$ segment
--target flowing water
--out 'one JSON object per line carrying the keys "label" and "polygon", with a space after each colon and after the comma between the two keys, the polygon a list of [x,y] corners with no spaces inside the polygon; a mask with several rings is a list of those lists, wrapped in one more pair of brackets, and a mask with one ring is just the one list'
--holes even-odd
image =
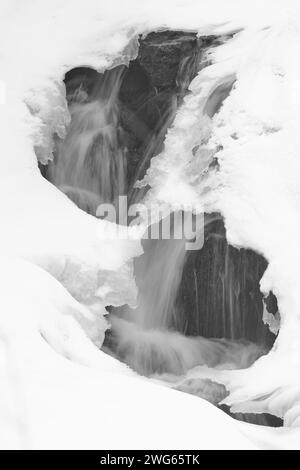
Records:
{"label": "flowing water", "polygon": [[[174,239],[166,240],[143,240],[144,254],[135,260],[135,272],[138,291],[138,306],[134,309],[125,306],[114,310],[110,318],[112,328],[107,339],[107,346],[120,358],[141,374],[146,375],[169,374],[180,376],[198,365],[231,369],[246,368],[265,352],[264,346],[260,341],[254,342],[247,340],[246,323],[240,308],[241,304],[237,296],[239,285],[235,275],[229,255],[217,249],[209,260],[213,274],[209,288],[210,296],[219,295],[221,282],[221,295],[219,305],[216,301],[217,315],[208,316],[208,310],[197,297],[201,295],[191,282],[188,289],[182,287],[184,270],[189,272],[187,261],[189,255],[186,249],[186,239],[178,240]],[[192,309],[182,311],[182,303],[185,303],[184,294],[188,294]],[[200,325],[193,329],[193,334],[186,334],[186,324]],[[206,222],[208,228],[215,218],[209,217]],[[222,273],[219,264],[221,259],[225,266]],[[201,256],[201,250],[193,256]],[[182,301],[178,303],[178,295]],[[257,334],[254,339],[259,339]]]}
{"label": "flowing water", "polygon": [[125,67],[119,67],[108,73],[107,72],[97,80],[89,97],[78,92],[76,98],[69,106],[71,117],[71,122],[66,139],[58,143],[56,161],[51,170],[50,180],[64,192],[82,209],[95,215],[97,207],[101,202],[117,204],[118,195],[123,195],[127,192],[126,171],[126,162],[125,153],[121,145],[120,137],[118,95]]}
{"label": "flowing water", "polygon": [[[221,290],[216,285],[221,282],[224,302],[228,300],[232,308],[222,310],[222,315],[208,317],[201,305],[197,269],[193,270],[190,284],[194,285],[192,298],[194,323],[198,325],[191,334],[187,335],[178,301],[184,270],[187,265],[187,253],[185,247],[185,239],[143,240],[144,254],[135,261],[135,276],[139,294],[137,308],[133,309],[126,306],[112,310],[109,317],[111,328],[106,337],[105,350],[124,361],[140,374],[164,378],[180,390],[196,394],[217,403],[227,394],[224,387],[207,381],[178,384],[178,378],[183,376],[191,369],[199,365],[227,369],[246,368],[264,352],[261,346],[245,340],[246,322],[239,310],[239,304],[235,304],[240,286],[234,275],[229,255],[218,248],[218,244],[207,263],[218,270],[219,258],[225,259],[225,267],[220,276],[209,285],[212,292]],[[71,198],[80,208],[94,215],[99,204],[103,202],[117,204],[119,195],[129,194],[130,202],[140,201],[146,192],[128,187],[126,168],[128,154],[122,138],[121,113],[119,94],[126,67],[118,67],[100,76],[94,83],[89,94],[79,85],[69,103],[71,122],[66,139],[58,143],[55,160],[50,170],[50,180]],[[185,60],[180,64],[179,85],[168,109],[159,124],[159,130],[151,135],[145,147],[144,154],[137,171],[136,179],[148,168],[150,158],[162,149],[164,138],[186,91],[192,67],[199,66],[198,60]],[[186,310],[183,314],[188,317]]]}

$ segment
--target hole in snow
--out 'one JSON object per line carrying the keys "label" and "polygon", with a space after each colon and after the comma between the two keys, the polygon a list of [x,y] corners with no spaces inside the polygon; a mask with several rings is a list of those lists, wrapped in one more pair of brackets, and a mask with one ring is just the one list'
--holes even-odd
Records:
{"label": "hole in snow", "polygon": [[[124,307],[110,309],[111,331],[107,334],[104,349],[125,362],[141,374],[153,377],[179,390],[198,395],[217,405],[227,393],[225,388],[208,379],[186,378],[186,374],[199,365],[225,369],[246,368],[271,348],[275,337],[263,321],[271,325],[276,308],[274,296],[266,300],[268,315],[264,311],[262,295],[259,289],[259,282],[268,264],[263,258],[250,250],[238,250],[228,245],[222,218],[217,214],[205,218],[204,245],[199,251],[185,252],[185,240],[144,240],[144,255],[135,260],[135,271],[139,294],[139,305],[135,310]],[[204,52],[216,39],[212,37],[197,39],[196,34],[179,31],[166,31],[150,34],[140,41],[139,56],[126,67],[121,65],[101,74],[87,67],[79,67],[67,72],[65,82],[71,120],[66,139],[58,139],[53,162],[41,167],[42,174],[57,186],[82,209],[94,216],[101,202],[117,204],[119,195],[128,195],[129,203],[141,201],[147,189],[134,189],[135,182],[143,177],[152,157],[163,151],[165,136],[188,89],[189,84],[203,64]],[[232,89],[234,78],[230,77],[216,88],[207,100],[204,112],[212,118]],[[195,155],[199,150],[199,145],[190,150]],[[210,164],[211,169],[218,163],[215,158]]]}

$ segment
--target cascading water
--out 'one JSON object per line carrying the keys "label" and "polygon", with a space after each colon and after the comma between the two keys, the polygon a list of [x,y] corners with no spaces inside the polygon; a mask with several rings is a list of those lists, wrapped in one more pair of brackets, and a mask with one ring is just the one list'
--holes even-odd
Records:
{"label": "cascading water", "polygon": [[[115,309],[110,318],[112,329],[108,337],[107,344],[115,353],[120,358],[141,374],[148,375],[166,374],[181,375],[198,365],[231,369],[248,367],[265,351],[265,344],[259,341],[250,342],[246,333],[241,302],[236,297],[236,291],[240,286],[247,295],[243,282],[233,278],[232,261],[227,247],[222,253],[216,245],[210,261],[213,275],[209,290],[211,296],[218,295],[220,281],[222,292],[214,304],[216,314],[199,300],[202,279],[190,281],[191,267],[189,257],[201,257],[203,249],[206,256],[208,251],[205,247],[195,252],[186,252],[186,239],[160,240],[143,240],[144,254],[135,261],[135,271],[138,290],[138,305],[136,309],[125,307]],[[215,216],[206,218],[206,230],[215,222]],[[220,271],[220,262],[225,264],[224,272]],[[196,270],[192,270],[192,277],[197,276]],[[208,302],[208,292],[204,301]],[[258,327],[258,335],[262,332]]]}
{"label": "cascading water", "polygon": [[[227,243],[225,233],[211,229],[217,217],[210,215],[205,218],[204,234],[205,242],[202,250],[187,253],[184,239],[143,240],[144,254],[135,260],[135,274],[138,291],[138,302],[135,310],[126,306],[110,309],[109,321],[112,327],[107,333],[104,349],[125,362],[141,374],[158,378],[180,390],[196,394],[217,404],[226,394],[225,388],[210,381],[179,381],[186,372],[199,365],[227,369],[248,367],[270,346],[262,329],[262,300],[258,284],[266,265],[258,255],[252,254],[255,259],[251,265],[247,252],[236,264],[237,254]],[[192,79],[202,65],[203,53],[193,33],[184,34],[155,33],[142,41],[138,58],[127,67],[119,66],[101,75],[83,68],[72,76],[67,85],[71,122],[66,139],[58,143],[54,163],[47,169],[47,177],[85,211],[94,215],[99,204],[109,202],[117,206],[119,195],[128,195],[129,203],[140,202],[149,188],[135,188],[135,181],[143,177],[151,159],[163,150],[165,136],[173,121],[179,106],[185,106],[183,98]],[[220,107],[220,102],[230,91],[234,77],[230,77],[213,92],[210,100],[185,104],[197,108],[198,127],[183,137],[182,148],[172,147],[178,152],[188,152],[197,156],[196,172],[199,186],[205,186],[209,169],[214,167],[214,154],[206,148],[206,123]],[[171,50],[170,58],[176,56],[176,68],[163,65],[164,57]],[[260,306],[253,322],[248,306],[251,297],[250,308]],[[201,41],[201,45],[213,42],[214,38]],[[161,72],[154,79],[151,75],[156,70]],[[171,132],[176,136],[176,127]]]}
{"label": "cascading water", "polygon": [[[248,367],[264,351],[260,346],[243,341],[237,341],[234,332],[234,322],[243,316],[225,319],[230,326],[230,331],[221,339],[207,339],[200,336],[200,331],[195,331],[188,337],[182,326],[184,322],[176,301],[186,260],[185,240],[174,240],[148,240],[143,242],[145,254],[135,261],[136,280],[139,292],[137,309],[132,309],[124,307],[114,311],[110,318],[112,329],[106,344],[119,357],[140,373],[148,375],[164,372],[178,375],[199,364],[214,366],[225,365],[230,368]],[[204,175],[204,182],[214,157],[213,152],[200,143],[206,141],[210,119],[220,106],[220,102],[229,91],[235,78],[231,77],[226,79],[226,83],[219,86],[208,100],[195,101],[198,107],[197,111],[199,118],[196,129],[191,128],[190,135],[185,135],[180,144],[176,138],[176,125],[171,129],[176,141],[171,147],[170,159],[177,159],[177,154],[184,153],[188,162],[191,153],[196,154],[198,158],[199,186],[203,185],[200,174]],[[188,59],[182,62],[180,70],[190,76],[187,72],[191,63]],[[224,283],[230,283],[231,273],[227,270]],[[190,102],[182,105],[192,109],[196,104]],[[219,335],[215,334],[218,324],[210,335],[214,338]],[[185,320],[191,315],[185,310]],[[180,123],[177,134],[181,134]],[[198,312],[200,319],[204,313]],[[208,217],[209,223],[214,218]],[[198,69],[202,66],[198,63]],[[196,300],[196,305],[200,303]]]}
{"label": "cascading water", "polygon": [[118,196],[126,193],[126,159],[120,141],[118,94],[125,69],[122,65],[110,72],[98,77],[89,96],[79,87],[73,96],[69,107],[71,118],[71,122],[66,139],[58,143],[55,163],[51,168],[50,179],[80,207],[87,212],[95,215],[98,205],[103,202],[116,204]]}

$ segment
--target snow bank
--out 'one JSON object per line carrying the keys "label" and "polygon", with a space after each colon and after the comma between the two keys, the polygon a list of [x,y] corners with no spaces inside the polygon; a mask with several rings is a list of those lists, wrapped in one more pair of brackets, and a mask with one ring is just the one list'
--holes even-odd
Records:
{"label": "snow bank", "polygon": [[[69,119],[62,82],[65,71],[77,66],[90,66],[100,71],[133,58],[137,52],[137,34],[161,28],[196,30],[201,34],[223,34],[247,28],[226,44],[217,49],[212,58],[214,65],[202,72],[192,85],[196,101],[187,97],[186,110],[179,113],[173,128],[192,131],[186,149],[181,144],[173,161],[171,156],[178,143],[175,130],[169,132],[170,153],[166,160],[156,159],[151,196],[176,204],[169,196],[173,191],[195,206],[204,195],[210,208],[219,208],[225,216],[229,239],[233,244],[251,247],[263,253],[271,263],[262,283],[264,291],[272,288],[279,301],[282,323],[274,351],[248,371],[233,373],[227,385],[232,392],[227,402],[244,403],[246,396],[255,399],[269,391],[269,399],[260,401],[260,409],[268,407],[294,425],[297,420],[296,401],[290,390],[300,390],[295,371],[299,364],[298,257],[295,245],[298,231],[298,172],[296,135],[299,99],[296,61],[298,54],[298,11],[296,2],[252,2],[199,0],[152,2],[130,0],[126,2],[89,0],[84,3],[72,0],[37,1],[3,0],[1,5],[0,36],[1,52],[0,59],[2,96],[7,99],[0,107],[1,149],[0,202],[2,221],[0,237],[1,255],[1,375],[4,383],[0,405],[1,421],[1,447],[68,448],[253,448],[251,444],[234,421],[206,402],[150,383],[133,375],[127,368],[98,350],[105,330],[104,305],[135,302],[135,287],[132,275],[132,258],[141,252],[137,241],[118,242],[102,236],[113,228],[77,209],[66,197],[42,178],[38,170],[36,154],[43,163],[51,157],[54,131],[62,137]],[[224,148],[218,155],[222,170],[211,179],[216,189],[210,195],[198,179],[191,181],[191,175],[201,167],[200,156],[193,160],[190,146],[208,138],[209,157],[220,144]],[[211,120],[199,121],[206,94],[233,73],[238,79],[220,113]],[[274,400],[275,389],[289,394],[293,399]],[[272,373],[272,380],[267,380],[266,365]],[[203,135],[203,128],[209,123],[209,135]]]}
{"label": "snow bank", "polygon": [[71,449],[145,449],[212,448],[216,447],[250,449],[257,448],[238,429],[234,421],[207,402],[154,384],[148,380],[137,376],[126,367],[101,351],[91,342],[86,333],[87,325],[91,325],[95,336],[101,339],[102,325],[96,322],[88,309],[79,303],[50,275],[42,269],[28,262],[3,255],[0,272],[1,291],[0,336],[1,365],[0,448]]}

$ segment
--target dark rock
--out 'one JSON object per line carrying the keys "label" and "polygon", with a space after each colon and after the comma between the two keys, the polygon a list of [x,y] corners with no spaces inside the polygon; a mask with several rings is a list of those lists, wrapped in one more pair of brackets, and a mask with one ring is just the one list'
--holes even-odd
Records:
{"label": "dark rock", "polygon": [[176,81],[181,61],[194,54],[197,47],[197,39],[195,33],[188,33],[172,31],[166,31],[157,33],[151,33],[144,39],[140,41],[140,47],[138,60],[143,68],[147,73],[151,81],[151,85],[159,90],[166,89],[175,89],[177,85]]}
{"label": "dark rock", "polygon": [[[205,337],[215,337],[237,339],[243,338],[260,344],[268,348],[272,346],[275,337],[263,322],[263,297],[259,287],[260,280],[267,267],[267,261],[260,255],[249,249],[238,249],[228,245],[223,220],[219,218],[206,226],[204,245],[200,251],[189,251],[184,268],[181,285],[177,297],[177,310],[181,313],[182,323],[180,327],[187,335],[201,335]],[[269,302],[275,311],[277,305],[276,298],[272,293]]]}

